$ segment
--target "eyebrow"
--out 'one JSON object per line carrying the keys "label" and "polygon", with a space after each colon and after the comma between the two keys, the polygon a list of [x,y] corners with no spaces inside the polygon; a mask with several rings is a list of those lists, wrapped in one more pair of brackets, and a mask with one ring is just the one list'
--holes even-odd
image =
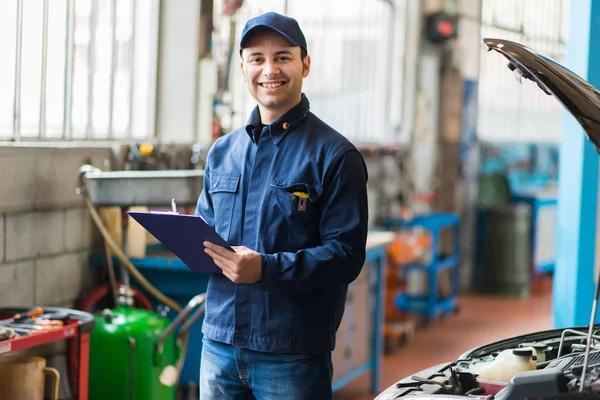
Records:
{"label": "eyebrow", "polygon": [[[281,51],[277,51],[273,54],[277,55],[281,55],[283,54],[290,55],[294,54],[289,50],[279,50]],[[258,56],[264,54],[261,52],[253,52],[249,54],[248,57]]]}

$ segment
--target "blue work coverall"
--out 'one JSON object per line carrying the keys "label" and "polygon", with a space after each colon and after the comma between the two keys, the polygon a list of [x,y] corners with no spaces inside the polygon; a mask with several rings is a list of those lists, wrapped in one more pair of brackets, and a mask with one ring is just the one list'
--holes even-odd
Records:
{"label": "blue work coverall", "polygon": [[268,126],[261,125],[258,107],[252,112],[247,125],[218,139],[210,149],[205,171],[204,188],[198,201],[197,212],[231,245],[245,246],[261,254],[262,266],[262,281],[251,284],[235,284],[222,274],[212,274],[208,285],[203,334],[208,339],[255,351],[301,354],[333,351],[335,344],[335,336],[343,314],[348,285],[358,276],[364,264],[368,221],[367,192],[367,169],[362,155],[350,141],[309,111],[309,103],[304,93],[299,104]]}

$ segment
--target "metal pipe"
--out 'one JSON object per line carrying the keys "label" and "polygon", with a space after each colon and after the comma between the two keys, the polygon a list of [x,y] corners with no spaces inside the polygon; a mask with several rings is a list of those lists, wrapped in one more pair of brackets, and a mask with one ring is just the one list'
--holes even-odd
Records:
{"label": "metal pipe", "polygon": [[116,35],[117,15],[116,8],[117,5],[116,0],[111,0],[111,7],[110,21],[111,27],[111,67],[109,75],[109,88],[108,129],[108,138],[113,140],[113,112],[115,92],[115,71],[117,67],[117,55],[118,57]]}
{"label": "metal pipe", "polygon": [[93,131],[92,115],[94,106],[94,87],[95,65],[95,37],[97,25],[98,11],[97,0],[91,0],[92,2],[90,13],[89,33],[88,54],[88,97],[87,112],[86,135],[87,139],[91,138]]}
{"label": "metal pipe", "polygon": [[[387,35],[387,62],[385,74],[388,79],[394,75],[394,64],[396,39],[396,8],[394,3],[390,0],[384,0],[385,3],[389,5],[388,29]],[[383,106],[384,117],[386,122],[386,127],[391,129],[388,131],[393,131],[393,126],[391,116],[392,93],[393,90],[400,90],[396,87],[392,87],[394,86],[389,84],[385,86],[385,98]]]}
{"label": "metal pipe", "polygon": [[72,135],[72,123],[71,118],[73,98],[74,59],[74,30],[75,24],[74,7],[74,0],[67,0],[66,18],[67,30],[65,38],[65,56],[64,79],[64,91],[63,95],[64,99],[63,120],[63,132],[62,137],[65,139],[70,139]]}
{"label": "metal pipe", "polygon": [[23,18],[23,0],[17,0],[17,21],[16,38],[15,61],[15,75],[14,90],[13,123],[13,134],[15,139],[20,138],[21,128],[21,82],[22,46]]}
{"label": "metal pipe", "polygon": [[[197,306],[202,305],[206,298],[206,294],[203,293],[195,296],[190,300],[186,306],[176,317],[166,330],[162,334],[158,340],[156,345],[159,352],[161,352],[164,342],[169,335],[173,333],[176,328]],[[194,320],[200,316],[202,312],[198,312],[195,317]],[[186,330],[190,326],[186,325]]]}
{"label": "metal pipe", "polygon": [[47,80],[48,49],[48,26],[49,0],[44,0],[43,5],[42,51],[41,60],[42,64],[41,73],[41,88],[40,93],[39,116],[38,125],[39,127],[38,138],[45,138],[46,128],[46,114]]}
{"label": "metal pipe", "polygon": [[110,247],[106,241],[104,241],[105,253],[109,277],[112,293],[114,303],[114,307],[119,307],[119,299],[117,286],[116,281],[116,277],[113,259],[112,253]]}
{"label": "metal pipe", "polygon": [[[561,334],[561,338],[559,344],[558,352],[557,354],[557,358],[561,357],[564,345],[564,343],[565,337],[567,333],[571,333],[578,336],[586,337],[588,335],[584,332],[583,332],[571,329],[564,329]],[[593,335],[592,337],[595,339],[600,340],[600,336]]]}
{"label": "metal pipe", "polygon": [[600,276],[597,276],[595,291],[590,320],[588,331],[584,361],[579,390],[581,392],[584,390],[586,373],[589,364],[589,360],[591,348],[591,342],[593,335],[594,325],[597,308],[599,293],[600,295]]}
{"label": "metal pipe", "polygon": [[192,325],[204,314],[205,310],[205,304],[202,304],[191,316],[185,323],[183,323],[180,329],[180,333],[176,336],[179,338],[187,331],[188,331],[191,326]]}
{"label": "metal pipe", "polygon": [[[127,213],[129,207],[121,207],[122,231],[122,248],[125,255],[129,256],[128,246],[129,240],[128,241],[129,223],[129,217]],[[130,283],[130,278],[128,270],[125,268],[121,268],[120,272],[122,285],[129,289]]]}
{"label": "metal pipe", "polygon": [[132,27],[129,48],[130,52],[129,61],[130,59],[129,72],[129,86],[128,101],[129,113],[127,125],[125,133],[127,138],[131,139],[133,135],[132,130],[134,110],[133,112],[134,90],[135,86],[134,81],[135,61],[135,52],[136,48],[135,44],[136,36],[137,10],[137,0],[132,0],[132,12],[131,25]]}
{"label": "metal pipe", "polygon": [[148,71],[149,79],[143,84],[148,86],[148,93],[146,101],[146,116],[144,124],[145,133],[149,134],[156,139],[160,139],[160,132],[157,132],[157,110],[158,74],[158,70],[160,46],[160,33],[161,7],[162,1],[157,0],[150,2],[150,32],[148,37],[152,46],[149,47],[149,55],[148,59],[152,61],[148,65],[143,67]]}

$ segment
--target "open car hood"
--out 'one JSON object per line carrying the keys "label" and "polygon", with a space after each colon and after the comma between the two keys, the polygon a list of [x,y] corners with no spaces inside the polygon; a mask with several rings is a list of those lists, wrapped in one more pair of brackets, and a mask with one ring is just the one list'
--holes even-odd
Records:
{"label": "open car hood", "polygon": [[591,85],[585,80],[557,62],[524,45],[503,39],[485,38],[482,42],[489,51],[495,51],[506,57],[509,61],[508,67],[516,73],[518,78],[522,77],[536,82],[539,88],[549,95],[554,95],[559,101],[576,119],[582,126],[591,142],[596,146],[596,150],[600,150],[600,91]]}

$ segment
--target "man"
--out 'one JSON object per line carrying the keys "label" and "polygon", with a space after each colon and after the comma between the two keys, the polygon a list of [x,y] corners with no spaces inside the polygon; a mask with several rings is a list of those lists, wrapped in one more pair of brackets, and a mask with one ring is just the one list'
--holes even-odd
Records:
{"label": "man", "polygon": [[212,275],[208,286],[200,380],[200,399],[332,399],[332,370],[331,353],[335,344],[335,335],[343,314],[348,284],[358,276],[364,263],[367,228],[367,170],[361,154],[349,141],[310,112],[308,99],[302,92],[302,80],[309,75],[311,62],[304,35],[294,19],[275,13],[268,13],[247,21],[240,41],[241,71],[249,91],[258,103],[245,126],[218,139],[211,148],[208,157],[203,191],[198,202],[197,211],[233,248],[234,252],[204,241],[205,250],[224,273]]}

